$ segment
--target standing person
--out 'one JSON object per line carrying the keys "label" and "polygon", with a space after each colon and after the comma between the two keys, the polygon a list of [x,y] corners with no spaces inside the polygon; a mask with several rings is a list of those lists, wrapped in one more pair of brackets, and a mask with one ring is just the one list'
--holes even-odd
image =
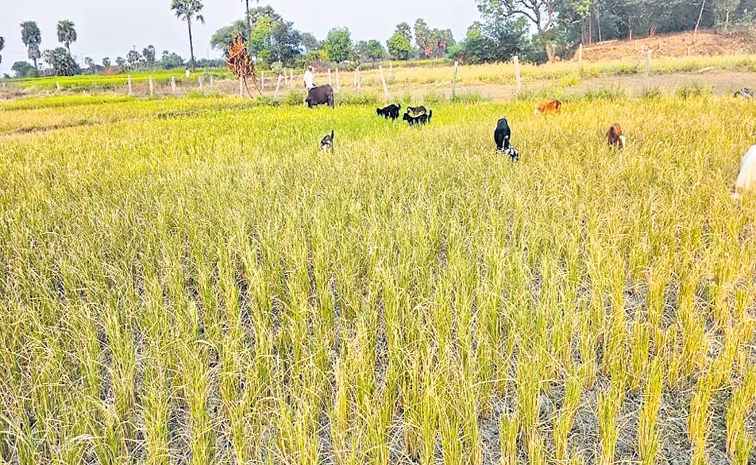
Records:
{"label": "standing person", "polygon": [[309,65],[304,75],[304,80],[305,86],[308,91],[313,88],[315,87],[315,85],[314,81],[315,77],[313,71],[313,66]]}

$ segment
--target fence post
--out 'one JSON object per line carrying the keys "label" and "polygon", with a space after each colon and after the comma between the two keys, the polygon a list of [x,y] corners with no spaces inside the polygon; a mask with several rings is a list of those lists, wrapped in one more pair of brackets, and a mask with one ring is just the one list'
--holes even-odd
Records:
{"label": "fence post", "polygon": [[153,96],[154,94],[154,81],[152,76],[149,76],[149,88],[150,96]]}
{"label": "fence post", "polygon": [[290,84],[290,90],[294,91],[294,82],[293,69],[291,69],[289,70],[290,76],[289,82]]}
{"label": "fence post", "polygon": [[518,56],[514,56],[513,58],[514,62],[514,65],[516,80],[517,91],[518,93],[522,91],[522,85],[521,78],[519,61]]}
{"label": "fence post", "polygon": [[328,85],[331,86],[332,86],[331,70],[332,69],[328,68]]}
{"label": "fence post", "polygon": [[393,63],[390,59],[389,65],[390,63],[390,78],[392,81],[393,82],[395,78],[393,67]]}
{"label": "fence post", "polygon": [[204,76],[200,75],[198,79],[199,81],[200,92],[204,94]]}
{"label": "fence post", "polygon": [[336,88],[337,92],[340,91],[340,78],[339,69],[337,65],[336,70]]}
{"label": "fence post", "polygon": [[171,85],[172,95],[176,95],[176,81],[175,76],[172,76],[171,79]]}
{"label": "fence post", "polygon": [[59,92],[61,89],[61,87],[59,82],[56,82],[56,88]]}
{"label": "fence post", "polygon": [[390,97],[386,81],[384,75],[382,65],[379,65],[379,68],[380,76],[384,92],[385,101],[388,101]]}
{"label": "fence post", "polygon": [[210,80],[209,85],[212,90],[214,86],[214,77],[211,73],[210,78]]}
{"label": "fence post", "polygon": [[359,92],[361,89],[361,72],[359,68],[357,68],[357,88]]}
{"label": "fence post", "polygon": [[266,72],[262,71],[261,76],[261,90],[265,90],[265,73]]}
{"label": "fence post", "polygon": [[583,53],[583,44],[581,43],[579,47],[578,56],[578,61],[580,65],[582,63]]}
{"label": "fence post", "polygon": [[652,50],[648,50],[647,53],[646,63],[645,70],[645,76],[646,86],[648,86],[649,77],[650,71],[652,52]]}
{"label": "fence post", "polygon": [[283,76],[281,75],[279,75],[275,91],[274,98],[275,99],[277,99],[278,98],[279,90]]}
{"label": "fence post", "polygon": [[456,60],[454,63],[453,69],[453,73],[452,88],[451,97],[452,101],[454,101],[456,96],[456,85],[457,79],[458,63]]}

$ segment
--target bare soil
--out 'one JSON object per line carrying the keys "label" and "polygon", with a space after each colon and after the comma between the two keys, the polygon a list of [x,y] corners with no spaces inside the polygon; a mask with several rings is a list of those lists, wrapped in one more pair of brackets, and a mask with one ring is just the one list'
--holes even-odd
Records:
{"label": "bare soil", "polygon": [[[611,59],[634,58],[642,51],[653,50],[654,56],[679,57],[694,55],[705,55],[710,56],[751,54],[756,52],[756,38],[745,34],[718,34],[711,31],[698,31],[694,39],[694,32],[687,32],[672,34],[657,35],[640,39],[607,41],[584,46],[583,53],[583,59],[593,61]],[[577,61],[577,54],[572,58]]]}

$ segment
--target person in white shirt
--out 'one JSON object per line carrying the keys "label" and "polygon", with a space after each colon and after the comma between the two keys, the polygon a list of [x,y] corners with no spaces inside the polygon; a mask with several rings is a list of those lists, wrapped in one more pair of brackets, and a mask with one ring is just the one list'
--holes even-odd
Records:
{"label": "person in white shirt", "polygon": [[313,68],[310,64],[310,66],[308,66],[306,71],[304,75],[304,81],[306,89],[309,90],[315,87],[315,85],[314,81],[315,77],[313,72]]}

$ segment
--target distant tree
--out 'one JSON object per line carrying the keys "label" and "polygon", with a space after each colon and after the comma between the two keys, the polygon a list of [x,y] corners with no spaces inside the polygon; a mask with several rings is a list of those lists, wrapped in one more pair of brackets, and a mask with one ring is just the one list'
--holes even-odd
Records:
{"label": "distant tree", "polygon": [[[1,35],[0,37],[0,52],[4,49],[5,41],[5,40]],[[0,54],[0,63],[2,63],[2,57]]]}
{"label": "distant tree", "polygon": [[[246,5],[246,34],[242,34],[243,39],[246,41],[252,34],[252,28],[251,17],[250,13],[249,0],[244,0]],[[245,42],[247,45],[248,52],[251,45],[247,42]]]}
{"label": "distant tree", "polygon": [[107,68],[111,66],[111,61],[109,57],[104,57],[102,60],[102,64],[104,68]]}
{"label": "distant tree", "polygon": [[66,49],[62,47],[58,47],[52,50],[46,50],[44,55],[46,61],[54,71],[55,75],[60,76],[71,76],[78,73],[78,66]]}
{"label": "distant tree", "polygon": [[398,24],[393,35],[388,39],[387,44],[389,55],[398,60],[408,60],[410,56],[412,46],[411,43],[411,39],[412,39],[410,26],[406,22]]}
{"label": "distant tree", "polygon": [[133,68],[139,63],[141,56],[138,51],[134,49],[130,51],[129,51],[126,58],[128,62],[130,67]]}
{"label": "distant tree", "polygon": [[340,28],[334,28],[330,30],[324,43],[324,49],[325,49],[329,60],[339,63],[348,59],[350,51],[352,48],[351,34],[347,28],[342,27]]}
{"label": "distant tree", "polygon": [[152,45],[148,45],[148,47],[144,48],[142,52],[142,55],[144,59],[146,65],[150,70],[154,67],[156,60],[156,48]]}
{"label": "distant tree", "polygon": [[218,30],[214,33],[211,39],[211,44],[215,49],[223,51],[225,56],[228,48],[241,33],[248,52],[256,61],[270,64],[276,62],[289,65],[302,53],[302,40],[301,33],[293,27],[293,23],[286,21],[270,7],[253,8],[250,12],[251,36],[247,37],[247,27],[244,21],[240,20]]}
{"label": "distant tree", "polygon": [[172,53],[166,50],[162,52],[162,57],[157,63],[158,67],[165,69],[174,69],[183,67],[186,64],[183,58],[174,52]]}
{"label": "distant tree", "polygon": [[17,61],[12,65],[11,70],[15,72],[17,78],[21,78],[30,77],[36,75],[37,71],[35,67],[25,61]]}
{"label": "distant tree", "polygon": [[126,65],[126,61],[122,56],[121,58],[120,56],[116,58],[116,62],[117,66],[122,67],[123,67]]}
{"label": "distant tree", "polygon": [[41,52],[39,47],[41,43],[41,32],[35,21],[27,21],[22,23],[21,24],[21,33],[22,41],[25,45],[27,47],[28,57],[33,60],[34,67],[38,72],[38,59],[41,58]]}
{"label": "distant tree", "polygon": [[301,34],[301,40],[305,53],[315,52],[322,49],[323,47],[322,43],[311,33],[306,32]]}
{"label": "distant tree", "polygon": [[387,55],[386,50],[382,44],[377,40],[369,40],[367,44],[368,52],[368,58],[373,61],[384,59]]}
{"label": "distant tree", "polygon": [[57,33],[58,41],[64,45],[70,56],[70,44],[78,39],[77,32],[75,28],[75,24],[69,20],[62,20],[57,23]]}
{"label": "distant tree", "polygon": [[724,31],[727,31],[730,21],[730,15],[740,6],[741,2],[740,0],[716,0],[714,4],[715,10],[719,16],[720,22],[721,22],[723,18],[724,26]]}
{"label": "distant tree", "polygon": [[193,42],[191,25],[193,20],[205,24],[205,19],[200,13],[203,8],[202,0],[172,0],[171,8],[175,13],[176,17],[187,23],[189,36],[190,48],[190,53],[191,71],[195,72],[195,62],[193,50]]}
{"label": "distant tree", "polygon": [[85,57],[84,61],[86,65],[89,69],[91,74],[94,74],[95,72],[95,64],[94,60],[90,57]]}
{"label": "distant tree", "polygon": [[558,23],[557,9],[561,0],[476,0],[479,10],[485,17],[506,18],[526,17],[535,26],[539,37],[545,50],[549,62],[554,61],[554,52],[547,31]]}
{"label": "distant tree", "polygon": [[421,18],[418,18],[415,23],[414,28],[415,38],[416,44],[420,50],[422,57],[429,57],[435,50],[434,40],[432,36],[432,32],[425,21]]}

